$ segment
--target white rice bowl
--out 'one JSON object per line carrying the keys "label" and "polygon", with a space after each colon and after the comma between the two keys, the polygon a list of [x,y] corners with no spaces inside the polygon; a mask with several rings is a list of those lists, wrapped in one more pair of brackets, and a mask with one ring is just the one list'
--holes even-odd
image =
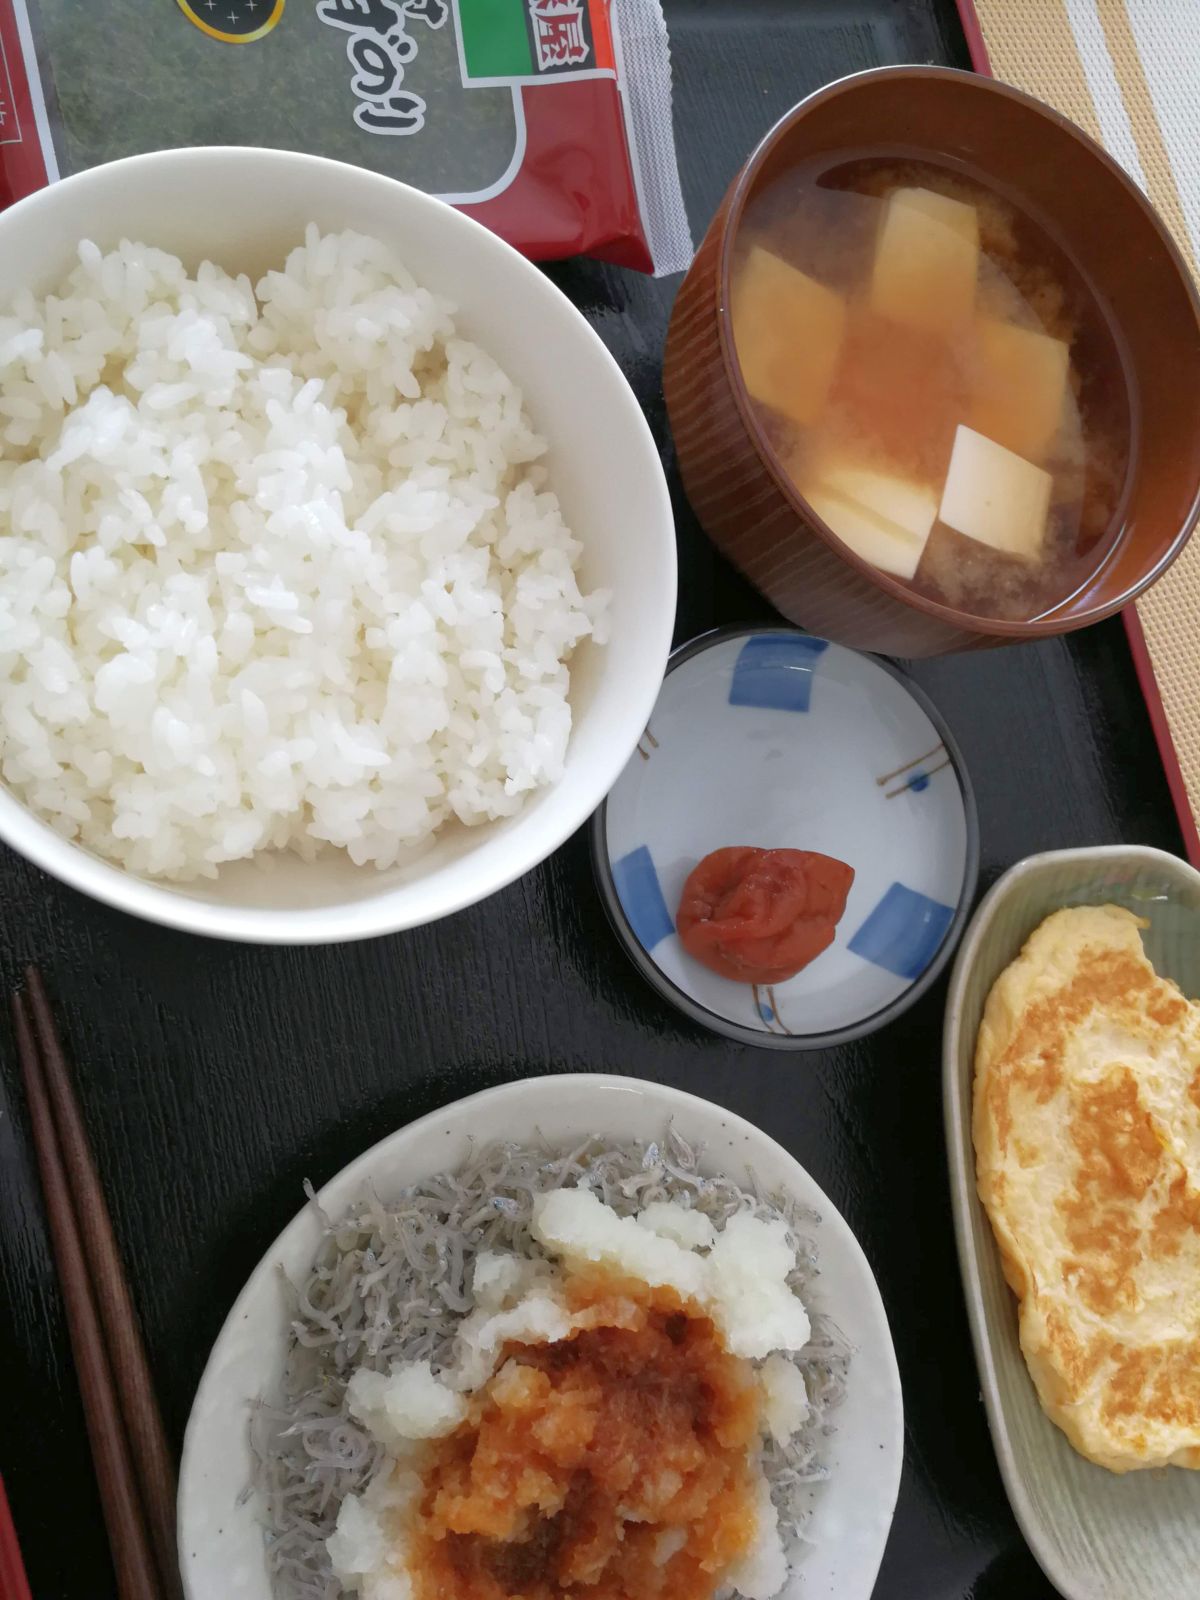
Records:
{"label": "white rice bowl", "polygon": [[531,792],[561,779],[571,725],[568,659],[580,639],[604,637],[606,594],[582,595],[575,575],[582,548],[566,526],[519,390],[485,351],[456,334],[451,304],[418,284],[384,244],[352,232],[322,236],[311,226],[304,242],[256,285],[206,262],[193,277],[173,255],[126,242],[107,255],[85,242],[72,274],[52,297],[21,291],[0,314],[0,770],[9,789],[59,833],[137,874],[187,882],[259,851],[344,849],[355,864],[385,868],[417,856],[448,821],[471,825],[515,815]]}

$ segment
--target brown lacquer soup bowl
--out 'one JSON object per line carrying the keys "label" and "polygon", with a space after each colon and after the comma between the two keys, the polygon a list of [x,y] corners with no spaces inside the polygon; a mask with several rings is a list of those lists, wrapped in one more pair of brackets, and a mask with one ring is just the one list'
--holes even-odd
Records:
{"label": "brown lacquer soup bowl", "polygon": [[[864,72],[821,89],[788,113],[768,134],[734,180],[679,291],[666,344],[664,384],[683,483],[696,514],[714,541],[790,621],[846,645],[902,656],[924,656],[1062,633],[1109,616],[1141,594],[1179,554],[1200,513],[1200,305],[1178,249],[1136,185],[1099,147],[1060,115],[1011,87],[967,73],[928,67],[897,67]],[[742,378],[730,326],[731,285],[739,234],[748,205],[799,163],[836,163],[876,154],[962,173],[1032,220],[1086,289],[1110,339],[1125,428],[1128,465],[1097,564],[1067,599],[1031,617],[984,617],[924,593],[864,560],[840,541],[795,486]]]}

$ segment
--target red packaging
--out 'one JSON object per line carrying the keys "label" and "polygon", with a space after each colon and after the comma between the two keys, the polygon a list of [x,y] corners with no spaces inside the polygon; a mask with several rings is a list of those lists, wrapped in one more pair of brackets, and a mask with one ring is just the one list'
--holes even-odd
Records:
{"label": "red packaging", "polygon": [[103,0],[0,0],[0,206],[85,167],[154,149],[181,145],[254,144],[297,149],[365,165],[447,199],[537,260],[586,253],[644,271],[683,271],[691,260],[691,242],[681,197],[671,124],[669,47],[659,0]]}

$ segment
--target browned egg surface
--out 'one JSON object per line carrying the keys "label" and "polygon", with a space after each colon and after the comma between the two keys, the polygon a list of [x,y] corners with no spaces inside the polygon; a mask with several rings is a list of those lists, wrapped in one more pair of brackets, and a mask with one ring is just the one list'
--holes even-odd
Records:
{"label": "browned egg surface", "polygon": [[1051,914],[997,980],[987,1001],[977,1049],[974,1130],[980,1192],[1000,1244],[1005,1273],[1020,1302],[1021,1345],[1044,1407],[1079,1451],[1115,1472],[1170,1465],[1200,1470],[1200,1007],[1155,970],[1143,946],[1138,918],[1120,906],[1076,906]]}

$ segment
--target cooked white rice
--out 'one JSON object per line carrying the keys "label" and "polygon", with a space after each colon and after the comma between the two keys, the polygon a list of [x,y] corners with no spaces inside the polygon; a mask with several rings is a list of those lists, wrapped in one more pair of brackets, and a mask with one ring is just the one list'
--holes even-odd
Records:
{"label": "cooked white rice", "polygon": [[565,525],[518,389],[483,350],[456,335],[451,305],[417,283],[381,243],[352,233],[323,236],[310,226],[304,243],[255,287],[207,262],[191,277],[176,257],[127,241],[108,256],[86,241],[66,283],[43,300],[25,292],[0,314],[0,774],[13,792],[61,833],[139,873],[177,879],[215,875],[218,865],[269,848],[345,847],[354,861],[384,867],[423,845],[450,818],[470,825],[516,813],[531,790],[560,778],[571,723],[567,661],[576,643],[601,631],[605,597],[581,595],[575,575],[581,549]]}

